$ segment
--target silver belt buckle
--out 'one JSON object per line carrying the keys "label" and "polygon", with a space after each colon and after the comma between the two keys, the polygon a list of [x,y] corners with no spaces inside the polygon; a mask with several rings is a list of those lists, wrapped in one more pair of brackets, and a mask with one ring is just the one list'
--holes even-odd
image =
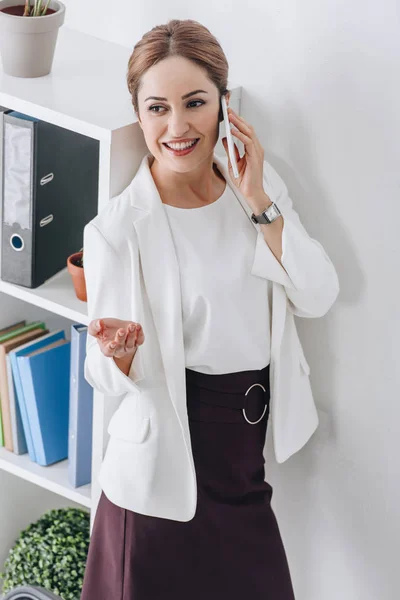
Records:
{"label": "silver belt buckle", "polygon": [[[267,404],[266,402],[264,409],[264,410],[261,416],[258,420],[253,422],[248,419],[245,412],[245,408],[242,409],[244,417],[249,424],[255,424],[261,421],[267,409]],[[249,392],[254,386],[258,386],[262,388],[265,393],[266,391],[266,390],[263,385],[259,383],[256,383],[251,386],[248,389],[245,394],[246,397]]]}

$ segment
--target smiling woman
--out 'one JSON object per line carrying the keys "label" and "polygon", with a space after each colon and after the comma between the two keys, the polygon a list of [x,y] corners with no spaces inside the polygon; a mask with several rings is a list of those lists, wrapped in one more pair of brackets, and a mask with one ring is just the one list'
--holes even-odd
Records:
{"label": "smiling woman", "polygon": [[219,136],[219,111],[221,94],[226,92],[225,79],[216,86],[205,67],[200,65],[184,55],[174,54],[163,57],[142,74],[137,92],[133,97],[137,98],[137,110],[140,127],[142,128],[146,143],[153,157],[151,171],[162,201],[166,204],[179,202],[182,206],[186,202],[188,207],[198,204],[206,204],[214,201],[221,194],[221,176],[217,174],[213,165],[213,152]]}
{"label": "smiling woman", "polygon": [[219,125],[223,118],[220,97],[225,94],[229,102],[230,93],[227,89],[228,71],[228,62],[220,45],[207,29],[195,21],[171,21],[168,26],[173,35],[167,36],[161,27],[156,27],[144,35],[135,47],[128,64],[127,82],[133,105],[153,160],[151,167],[152,175],[163,202],[190,206],[212,202],[221,195],[221,175],[213,164],[213,152],[219,136]]}
{"label": "smiling woman", "polygon": [[[258,243],[255,228],[235,196],[227,168],[213,155],[222,119],[221,96],[231,97],[227,89],[228,63],[220,44],[207,28],[192,20],[173,20],[150,30],[135,46],[128,64],[127,83],[148,150],[130,189],[130,203],[123,196],[108,204],[113,212],[105,217],[106,233],[103,240],[101,215],[91,233],[98,240],[89,253],[89,315],[100,305],[111,315],[123,302],[125,314],[129,315],[130,293],[137,298],[147,298],[139,283],[139,260],[124,236],[133,238],[132,208],[146,208],[134,224],[136,233],[140,232],[140,257],[147,289],[152,298],[152,308],[163,312],[157,322],[177,324],[182,315],[185,378],[169,373],[173,388],[160,385],[166,373],[157,371],[157,355],[146,355],[146,348],[158,348],[158,339],[146,320],[142,331],[150,337],[140,348],[147,364],[144,391],[126,395],[109,428],[110,438],[101,479],[103,489],[95,517],[81,600],[120,598],[127,600],[203,600],[208,597],[235,600],[294,600],[290,571],[276,518],[271,506],[272,488],[265,480],[263,452],[270,410],[270,327],[268,305],[268,280],[252,273],[255,251],[267,250]],[[250,200],[265,200],[262,190],[262,149],[247,122],[229,113],[247,147],[246,157],[237,163],[241,168],[239,182],[248,192]],[[105,274],[125,283],[107,286],[99,284],[100,268],[116,249],[124,254]],[[179,363],[177,331],[168,325],[169,340],[163,340],[174,362]],[[132,366],[122,376],[128,381],[138,364],[136,355],[129,355]],[[183,401],[186,405],[177,417],[170,401]],[[121,219],[131,227],[125,231],[119,220],[121,207],[127,207]],[[231,345],[233,326],[241,343]],[[179,272],[181,284],[179,290],[172,276]],[[109,364],[103,362],[99,378],[104,376]],[[177,248],[176,255],[169,251],[174,241]],[[178,380],[187,395],[179,394]],[[114,382],[119,374],[114,362]],[[232,264],[233,254],[241,256]],[[182,312],[178,300],[182,293]]]}

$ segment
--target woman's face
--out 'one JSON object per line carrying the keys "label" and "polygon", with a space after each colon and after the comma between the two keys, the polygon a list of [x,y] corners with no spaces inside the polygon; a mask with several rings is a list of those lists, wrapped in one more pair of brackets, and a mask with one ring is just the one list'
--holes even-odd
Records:
{"label": "woman's face", "polygon": [[[188,172],[197,167],[212,156],[219,136],[219,114],[220,102],[218,88],[210,81],[202,68],[185,58],[178,56],[171,56],[154,65],[143,74],[141,87],[138,93],[139,123],[143,131],[148,150],[163,167],[181,173]],[[198,141],[189,153],[179,155],[167,148],[165,144],[176,140]]]}

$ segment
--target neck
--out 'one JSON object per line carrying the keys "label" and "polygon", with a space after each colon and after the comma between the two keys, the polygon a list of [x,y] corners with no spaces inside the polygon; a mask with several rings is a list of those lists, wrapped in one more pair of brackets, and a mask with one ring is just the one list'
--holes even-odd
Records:
{"label": "neck", "polygon": [[213,197],[215,191],[221,184],[221,180],[225,182],[224,178],[213,161],[213,155],[211,155],[208,160],[201,163],[196,169],[186,173],[179,173],[166,168],[153,158],[150,166],[150,170],[155,183],[161,195],[165,197],[172,195],[176,198],[178,197],[187,198],[194,198],[204,202],[208,202],[209,198]]}

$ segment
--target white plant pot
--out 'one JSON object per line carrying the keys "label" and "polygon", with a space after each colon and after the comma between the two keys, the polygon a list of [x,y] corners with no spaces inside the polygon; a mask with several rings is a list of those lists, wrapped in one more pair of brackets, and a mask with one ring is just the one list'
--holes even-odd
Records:
{"label": "white plant pot", "polygon": [[[66,6],[58,0],[50,0],[49,7],[57,12],[48,15],[37,17],[25,17],[12,15],[2,12],[3,8],[25,4],[25,0],[0,0],[0,53],[4,72],[9,75],[20,77],[41,77],[49,74],[52,66],[59,27],[64,23]],[[47,1],[41,4],[43,8]]]}

